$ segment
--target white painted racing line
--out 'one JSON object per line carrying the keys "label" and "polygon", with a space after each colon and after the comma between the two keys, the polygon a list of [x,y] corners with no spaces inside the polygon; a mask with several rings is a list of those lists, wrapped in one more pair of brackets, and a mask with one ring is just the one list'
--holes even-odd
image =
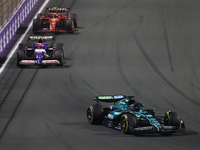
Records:
{"label": "white painted racing line", "polygon": [[[8,63],[16,51],[18,47],[19,43],[21,43],[24,38],[25,37],[32,26],[32,21],[31,21],[28,26],[27,30],[26,31],[19,39],[14,46],[11,51],[8,55],[7,59],[3,65],[0,69],[0,75],[1,75]],[[34,17],[32,18],[36,18],[37,14],[41,12],[42,12],[42,11],[47,4],[50,0],[46,0],[44,4],[42,6],[38,11]]]}

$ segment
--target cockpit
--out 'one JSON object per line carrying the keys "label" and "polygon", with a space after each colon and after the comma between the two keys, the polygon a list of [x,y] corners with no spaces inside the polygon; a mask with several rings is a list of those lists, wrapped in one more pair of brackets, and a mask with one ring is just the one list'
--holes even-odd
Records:
{"label": "cockpit", "polygon": [[45,43],[34,43],[33,46],[34,51],[36,49],[43,49],[48,50],[48,45]]}
{"label": "cockpit", "polygon": [[143,110],[144,105],[140,103],[134,103],[136,104],[131,104],[129,107],[129,108],[131,111],[135,111],[139,112],[139,111]]}
{"label": "cockpit", "polygon": [[62,17],[62,14],[55,13],[52,13],[48,14],[48,17],[53,18],[58,18]]}

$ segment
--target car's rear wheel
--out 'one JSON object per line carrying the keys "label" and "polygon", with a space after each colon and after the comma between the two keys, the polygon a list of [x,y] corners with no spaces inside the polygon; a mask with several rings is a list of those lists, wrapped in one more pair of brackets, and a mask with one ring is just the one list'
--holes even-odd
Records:
{"label": "car's rear wheel", "polygon": [[62,50],[63,55],[63,59],[64,59],[65,53],[63,45],[63,43],[54,43],[54,47],[56,47],[58,49]]}
{"label": "car's rear wheel", "polygon": [[17,50],[17,66],[20,66],[20,62],[23,60],[25,60],[25,52],[22,50]]}
{"label": "car's rear wheel", "polygon": [[18,46],[18,49],[21,50],[27,46],[26,44],[22,43],[21,42]]}
{"label": "car's rear wheel", "polygon": [[75,13],[70,13],[68,16],[73,20],[74,24],[74,28],[77,28],[78,24],[78,15]]}
{"label": "car's rear wheel", "polygon": [[37,19],[39,20],[41,16],[46,17],[46,14],[45,13],[41,13],[37,15]]}
{"label": "car's rear wheel", "polygon": [[137,125],[137,121],[134,115],[128,114],[123,114],[121,117],[120,123],[121,125],[121,131],[125,134],[133,133],[134,131],[134,127],[135,129]]}
{"label": "car's rear wheel", "polygon": [[37,33],[37,32],[40,28],[38,19],[34,19],[33,22],[33,33]]}
{"label": "car's rear wheel", "polygon": [[89,123],[92,124],[102,124],[102,123],[104,119],[104,115],[102,106],[99,104],[96,104],[89,106],[87,110],[87,118]]}
{"label": "car's rear wheel", "polygon": [[54,57],[56,61],[57,59],[60,63],[59,66],[62,66],[63,64],[63,57],[62,50],[59,49],[55,51],[55,57]]}
{"label": "car's rear wheel", "polygon": [[67,19],[66,22],[66,31],[72,33],[74,32],[74,24],[72,20],[73,19]]}

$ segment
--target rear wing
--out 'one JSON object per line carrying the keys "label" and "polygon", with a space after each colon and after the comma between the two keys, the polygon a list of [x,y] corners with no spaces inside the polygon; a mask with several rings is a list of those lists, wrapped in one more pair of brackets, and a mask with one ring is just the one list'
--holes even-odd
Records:
{"label": "rear wing", "polygon": [[107,102],[116,102],[125,98],[126,98],[126,96],[121,94],[119,95],[100,95],[96,97],[95,96],[95,101],[100,102],[98,101]]}
{"label": "rear wing", "polygon": [[44,11],[49,12],[69,12],[70,10],[70,8],[60,8],[56,7],[52,7],[50,8],[46,8],[46,10]]}
{"label": "rear wing", "polygon": [[54,40],[54,36],[31,36],[30,35],[29,40],[40,40],[41,39],[45,41],[50,40]]}

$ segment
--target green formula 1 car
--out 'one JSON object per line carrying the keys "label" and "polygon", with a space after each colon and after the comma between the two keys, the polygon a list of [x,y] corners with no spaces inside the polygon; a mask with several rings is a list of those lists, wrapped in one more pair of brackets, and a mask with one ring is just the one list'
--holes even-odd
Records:
{"label": "green formula 1 car", "polygon": [[[164,134],[167,133],[174,133],[178,131],[184,131],[185,129],[184,121],[183,120],[179,118],[178,114],[176,112],[168,111],[165,112],[164,116],[156,116],[155,113],[155,108],[149,109],[144,109],[144,105],[134,100],[134,96],[116,95],[103,95],[95,98],[95,104],[91,105],[87,108],[87,118],[90,124],[104,124],[105,126],[121,130],[124,133],[140,133],[155,132]],[[102,102],[112,102],[115,104],[113,105],[108,107],[102,108],[104,107],[100,104],[100,100]]]}

